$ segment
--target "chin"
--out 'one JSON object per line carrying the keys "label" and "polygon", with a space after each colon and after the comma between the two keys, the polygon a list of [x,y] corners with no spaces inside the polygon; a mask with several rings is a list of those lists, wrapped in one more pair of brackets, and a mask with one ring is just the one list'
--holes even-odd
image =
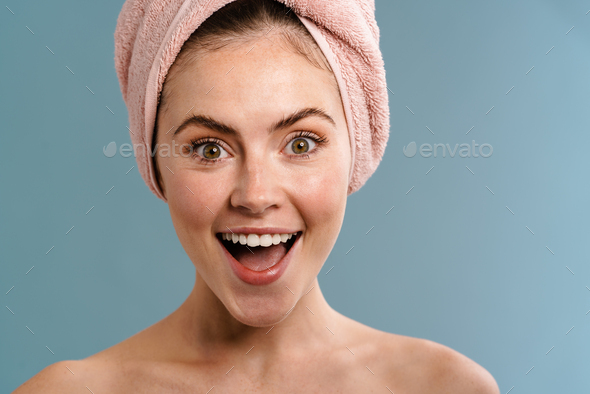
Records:
{"label": "chin", "polygon": [[[275,325],[286,318],[300,297],[298,289],[302,287],[299,283],[306,270],[301,266],[302,242],[305,237],[301,231],[297,231],[285,236],[285,241],[270,247],[240,245],[239,243],[228,240],[222,235],[217,236],[218,247],[220,251],[221,263],[228,271],[227,279],[216,292],[218,297],[232,316],[240,322],[249,326],[262,327]],[[249,261],[247,265],[243,264],[245,260]]]}
{"label": "chin", "polygon": [[250,296],[240,297],[235,295],[232,305],[226,305],[226,308],[233,317],[242,324],[254,327],[270,327],[278,324],[288,317],[298,300],[290,293],[285,289],[289,295],[281,296],[277,295],[269,297],[269,295]]}

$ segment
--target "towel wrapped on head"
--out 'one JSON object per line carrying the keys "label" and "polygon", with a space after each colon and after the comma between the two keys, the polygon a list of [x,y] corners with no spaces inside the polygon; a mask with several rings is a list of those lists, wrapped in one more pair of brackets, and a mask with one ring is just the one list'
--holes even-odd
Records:
{"label": "towel wrapped on head", "polygon": [[[389,135],[389,117],[388,96],[383,59],[379,47],[379,31],[375,18],[374,0],[277,0],[293,10],[308,30],[322,51],[334,73],[339,87],[349,132],[352,155],[352,164],[347,194],[357,191],[375,171],[382,158]],[[150,154],[159,99],[165,78],[185,42],[200,25],[216,11],[235,0],[126,0],[118,18],[115,34],[115,65],[123,97],[128,109],[132,145],[146,147],[135,151],[139,172],[152,192],[165,201],[157,182],[153,160]]]}

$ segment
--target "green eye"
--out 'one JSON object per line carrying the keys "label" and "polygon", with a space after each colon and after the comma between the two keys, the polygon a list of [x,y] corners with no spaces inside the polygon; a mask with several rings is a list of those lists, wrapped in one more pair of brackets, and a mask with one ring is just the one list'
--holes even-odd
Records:
{"label": "green eye", "polygon": [[292,151],[296,154],[300,154],[305,153],[309,151],[309,144],[307,140],[302,138],[298,138],[294,140],[293,141],[291,145]]}

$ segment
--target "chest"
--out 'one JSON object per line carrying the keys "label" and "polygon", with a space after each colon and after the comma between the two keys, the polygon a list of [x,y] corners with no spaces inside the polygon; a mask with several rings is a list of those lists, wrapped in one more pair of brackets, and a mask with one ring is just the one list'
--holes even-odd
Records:
{"label": "chest", "polygon": [[272,367],[265,371],[254,373],[248,366],[240,365],[210,365],[174,367],[154,367],[126,374],[124,385],[119,383],[117,392],[129,392],[150,394],[163,392],[172,394],[199,393],[205,394],[226,393],[262,394],[275,393],[388,393],[385,381],[361,365],[318,363],[311,360],[306,364],[299,360],[290,366]]}

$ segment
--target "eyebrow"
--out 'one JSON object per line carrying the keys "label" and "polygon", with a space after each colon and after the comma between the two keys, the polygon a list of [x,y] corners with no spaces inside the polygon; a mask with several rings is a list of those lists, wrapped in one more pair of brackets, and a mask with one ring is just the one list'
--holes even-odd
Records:
{"label": "eyebrow", "polygon": [[[267,132],[270,134],[274,132],[291,126],[304,118],[313,117],[318,117],[330,122],[335,128],[336,124],[332,117],[326,113],[323,109],[315,107],[309,107],[296,111],[287,117],[285,117],[271,125]],[[187,117],[176,130],[173,135],[174,136],[178,134],[190,125],[199,125],[219,132],[223,134],[236,136],[239,134],[236,129],[217,120],[209,116],[205,115],[194,114]]]}

